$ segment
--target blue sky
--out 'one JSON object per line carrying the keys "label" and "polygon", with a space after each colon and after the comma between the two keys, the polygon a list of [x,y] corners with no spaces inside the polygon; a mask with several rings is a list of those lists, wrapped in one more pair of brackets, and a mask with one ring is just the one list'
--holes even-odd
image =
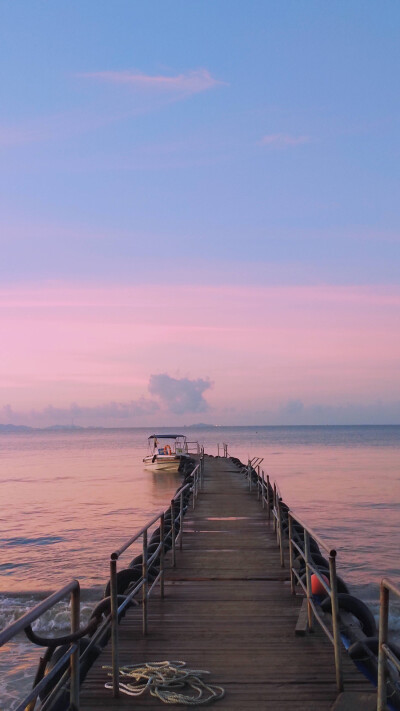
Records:
{"label": "blue sky", "polygon": [[[163,260],[210,258],[232,262],[261,262],[276,265],[284,280],[376,283],[397,281],[399,213],[399,6],[397,2],[296,2],[241,3],[237,2],[79,2],[57,3],[2,2],[1,9],[1,192],[1,207],[6,255],[1,272],[4,279],[70,277],[80,270],[86,277],[125,278],[127,265],[163,252]],[[210,87],[191,93],[138,87],[93,77],[102,72],[130,72],[150,77],[177,77],[203,71],[210,75]],[[14,230],[13,244],[7,244],[11,226]]]}
{"label": "blue sky", "polygon": [[[86,289],[161,285],[172,291],[177,285],[274,288],[313,287],[397,290],[400,270],[399,230],[400,6],[398,2],[312,1],[243,2],[214,0],[140,2],[126,1],[10,2],[0,3],[0,247],[0,275],[3,305],[11,288],[15,303],[26,303],[26,290],[65,285],[83,295]],[[196,383],[201,379],[215,383],[206,395],[213,399],[221,374],[214,369],[212,349],[202,362],[181,357],[181,344],[176,341],[176,372],[160,358],[147,373],[141,368],[141,383],[162,374]],[[400,417],[400,379],[378,357],[368,379],[359,383],[358,393],[373,420],[374,407],[384,421],[388,390],[379,386],[376,374],[384,367],[393,385],[388,417]],[[22,400],[21,389],[27,387],[29,364],[13,375],[17,391],[6,385],[0,403],[14,407],[70,406],[64,393],[49,401],[47,382],[41,397],[39,384]],[[340,403],[321,383],[321,399],[308,402],[313,408],[349,408],[357,420],[357,396],[342,390]],[[306,297],[300,321],[306,339],[309,312],[315,313],[314,339],[319,338],[321,304]],[[387,327],[386,346],[393,352],[392,337],[399,315],[397,303]],[[97,406],[87,395],[73,390],[74,401],[86,407]],[[289,401],[309,401],[300,385]],[[289,302],[283,296],[277,308],[285,302],[285,324],[290,322]],[[245,381],[251,366],[243,360],[239,376]],[[286,411],[287,394],[283,395],[275,417]],[[337,319],[342,318],[342,294],[337,299]],[[344,361],[337,356],[336,384]],[[195,306],[212,303],[210,292]],[[138,388],[131,397],[145,397],[147,390]],[[18,338],[12,335],[10,349],[18,347]],[[383,309],[381,290],[375,302]],[[144,309],[154,307],[142,296]],[[313,369],[302,363],[308,378]],[[252,318],[243,315],[243,327]]]}

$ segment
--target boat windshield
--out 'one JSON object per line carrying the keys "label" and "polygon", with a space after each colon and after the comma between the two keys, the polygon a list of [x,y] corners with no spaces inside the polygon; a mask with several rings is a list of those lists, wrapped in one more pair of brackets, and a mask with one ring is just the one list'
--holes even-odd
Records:
{"label": "boat windshield", "polygon": [[184,435],[172,434],[165,434],[155,435],[157,434],[149,436],[148,440],[149,446],[151,452],[159,455],[170,454],[187,454],[187,449],[186,438]]}

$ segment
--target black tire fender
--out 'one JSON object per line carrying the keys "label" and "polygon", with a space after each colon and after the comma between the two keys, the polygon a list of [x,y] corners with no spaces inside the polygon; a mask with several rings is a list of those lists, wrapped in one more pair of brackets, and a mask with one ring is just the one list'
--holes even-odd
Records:
{"label": "black tire fender", "polygon": [[[371,611],[367,605],[361,600],[349,594],[339,593],[338,598],[339,611],[342,610],[350,613],[360,622],[362,629],[366,637],[376,637],[377,633],[377,628],[375,620]],[[325,612],[331,613],[331,600],[329,596],[322,601],[321,606],[322,610]]]}
{"label": "black tire fender", "polygon": [[[126,568],[128,569],[123,569],[117,572],[117,595],[123,595],[127,589],[130,583],[140,579],[141,576],[137,570],[132,568]],[[110,579],[106,585],[104,592],[104,596],[105,598],[110,596]]]}

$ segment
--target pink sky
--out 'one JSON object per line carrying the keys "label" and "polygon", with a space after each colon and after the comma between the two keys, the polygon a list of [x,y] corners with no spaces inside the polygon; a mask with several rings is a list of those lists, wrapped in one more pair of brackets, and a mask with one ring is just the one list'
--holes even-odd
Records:
{"label": "pink sky", "polygon": [[[71,404],[92,409],[74,420],[76,424],[126,425],[208,422],[224,424],[279,424],[297,416],[297,420],[312,419],[312,408],[322,407],[326,418],[349,416],[360,422],[374,412],[392,422],[400,397],[398,371],[400,344],[398,323],[400,288],[319,286],[292,287],[138,286],[89,287],[63,284],[2,289],[0,313],[2,336],[0,380],[1,402],[12,408],[1,413],[0,422],[12,419],[19,422],[49,424],[66,410],[65,424]],[[212,381],[202,394],[210,410],[172,414],[166,404],[147,390],[151,375],[166,374],[176,381]],[[103,413],[108,403],[124,404],[142,402],[138,416],[133,413],[123,421]],[[37,415],[50,405],[61,410],[57,415]]]}

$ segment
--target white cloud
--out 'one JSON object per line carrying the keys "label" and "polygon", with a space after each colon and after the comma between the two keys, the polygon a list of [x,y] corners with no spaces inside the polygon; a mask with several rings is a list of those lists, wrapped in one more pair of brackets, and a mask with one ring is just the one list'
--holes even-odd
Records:
{"label": "white cloud", "polygon": [[127,85],[133,88],[147,91],[189,95],[198,93],[224,84],[226,83],[212,77],[208,70],[204,69],[198,69],[172,76],[162,75],[148,75],[140,72],[130,71],[103,71],[79,74],[78,76],[88,79],[92,79],[113,84]]}
{"label": "white cloud", "polygon": [[191,380],[186,378],[178,379],[173,378],[166,374],[160,374],[156,375],[151,375],[149,385],[149,392],[158,397],[169,412],[176,414],[206,412],[209,408],[208,404],[203,396],[204,391],[211,387],[210,381],[201,379]]}

